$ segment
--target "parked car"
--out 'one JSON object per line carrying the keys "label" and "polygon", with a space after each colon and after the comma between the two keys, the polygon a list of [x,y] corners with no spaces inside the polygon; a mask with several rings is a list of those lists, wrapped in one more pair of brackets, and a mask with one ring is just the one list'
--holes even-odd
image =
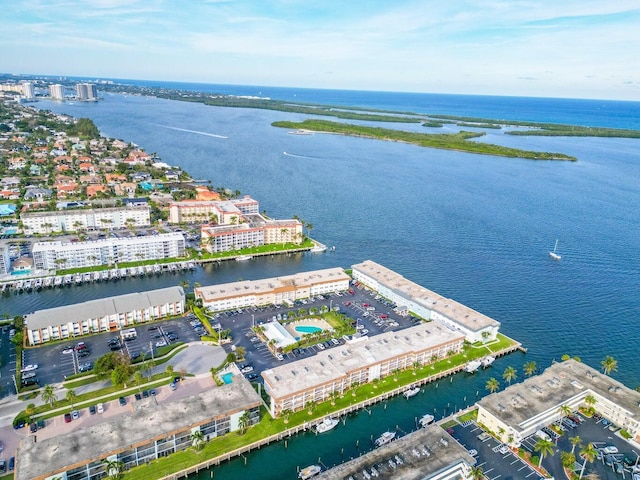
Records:
{"label": "parked car", "polygon": [[68,413],[68,412],[64,414],[64,419],[65,423],[68,423],[72,421],[72,417],[70,413]]}
{"label": "parked car", "polygon": [[167,345],[167,342],[165,340],[161,340],[155,343],[156,347],[162,347]]}
{"label": "parked car", "polygon": [[75,420],[78,419],[80,415],[78,410],[73,410],[71,414],[72,414],[72,418]]}
{"label": "parked car", "polygon": [[98,403],[96,406],[97,413],[100,414],[104,413],[104,407],[103,403]]}
{"label": "parked car", "polygon": [[240,370],[242,374],[246,373],[249,373],[253,371],[253,366],[249,365],[246,366]]}
{"label": "parked car", "polygon": [[89,405],[89,411],[91,415],[92,415],[96,414],[96,407],[95,405],[91,405],[90,407]]}
{"label": "parked car", "polygon": [[37,423],[35,422],[31,423],[30,422],[29,428],[30,426],[30,432],[33,433],[37,432],[38,428]]}
{"label": "parked car", "polygon": [[25,365],[21,370],[21,372],[30,372],[34,370],[38,369],[38,365],[36,364]]}
{"label": "parked car", "polygon": [[86,363],[85,363],[79,366],[79,372],[87,372],[92,370],[93,366],[94,365],[90,362]]}
{"label": "parked car", "polygon": [[78,351],[86,349],[87,347],[85,343],[86,342],[80,342],[75,346],[75,350]]}
{"label": "parked car", "polygon": [[258,375],[254,373],[250,373],[245,377],[249,380],[253,380],[257,379]]}
{"label": "parked car", "polygon": [[149,390],[149,394],[152,396],[155,396],[156,394],[156,390],[152,388],[152,389]]}
{"label": "parked car", "polygon": [[70,354],[74,352],[74,347],[70,346],[66,346],[68,347],[64,347],[62,351],[62,354]]}
{"label": "parked car", "polygon": [[127,402],[125,397],[119,397],[119,402],[120,406],[125,406]]}

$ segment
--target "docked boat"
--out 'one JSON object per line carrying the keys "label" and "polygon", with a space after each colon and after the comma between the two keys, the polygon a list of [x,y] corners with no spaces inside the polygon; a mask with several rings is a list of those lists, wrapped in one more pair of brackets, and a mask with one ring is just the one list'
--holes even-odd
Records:
{"label": "docked boat", "polygon": [[334,428],[338,425],[339,421],[337,418],[327,417],[321,423],[317,424],[315,428],[317,433],[323,433],[328,431]]}
{"label": "docked boat", "polygon": [[481,361],[481,365],[484,369],[492,365],[491,364],[495,361],[495,357],[494,357],[490,355],[484,357],[479,361]]}
{"label": "docked boat", "polygon": [[73,276],[70,274],[66,274],[64,277],[64,285],[71,285],[73,281]]}
{"label": "docked boat", "polygon": [[560,260],[561,258],[561,256],[560,255],[556,253],[558,242],[558,241],[556,238],[555,245],[553,251],[551,251],[549,252],[549,256],[554,260]]}
{"label": "docked boat", "polygon": [[435,419],[433,415],[429,414],[426,414],[421,417],[419,421],[419,425],[423,428],[424,428],[433,423]]}
{"label": "docked boat", "polygon": [[93,281],[96,282],[100,282],[101,280],[101,272],[99,271],[95,271],[92,276]]}
{"label": "docked boat", "polygon": [[299,130],[291,131],[287,132],[288,134],[293,135],[313,135],[313,132],[308,130],[302,129],[297,129]]}
{"label": "docked boat", "polygon": [[403,392],[403,396],[408,399],[416,395],[421,391],[419,387],[415,386],[417,387],[410,388],[406,390]]}
{"label": "docked boat", "polygon": [[375,440],[375,445],[376,447],[380,447],[389,443],[396,437],[396,432],[386,431],[379,437]]}
{"label": "docked boat", "polygon": [[89,283],[93,281],[93,277],[91,273],[85,273],[83,276],[83,282],[85,283]]}
{"label": "docked boat", "polygon": [[464,368],[465,372],[469,373],[473,373],[476,372],[481,365],[481,361],[477,360],[474,360],[467,363]]}
{"label": "docked boat", "polygon": [[54,282],[54,286],[57,287],[61,286],[63,282],[63,277],[61,276],[56,276]]}
{"label": "docked boat", "polygon": [[235,257],[237,258],[234,259],[239,262],[251,260],[253,257],[250,255],[243,255]]}
{"label": "docked boat", "polygon": [[26,291],[30,292],[33,288],[32,280],[25,280],[25,284],[24,287]]}
{"label": "docked boat", "polygon": [[307,467],[306,467],[301,470],[298,475],[298,478],[302,480],[306,480],[313,477],[321,472],[322,468],[318,465],[312,465]]}
{"label": "docked boat", "polygon": [[320,253],[326,251],[327,247],[324,245],[316,243],[314,247],[312,247],[310,251],[313,253]]}
{"label": "docked boat", "polygon": [[74,280],[75,284],[79,285],[80,284],[83,282],[83,278],[81,274],[77,274],[74,276]]}
{"label": "docked boat", "polygon": [[16,291],[19,292],[23,291],[24,287],[24,281],[22,280],[18,280],[20,281],[16,282],[15,287]]}
{"label": "docked boat", "polygon": [[36,290],[41,290],[42,288],[43,282],[42,284],[42,279],[38,278],[33,281],[33,285]]}
{"label": "docked boat", "polygon": [[109,270],[103,270],[101,273],[101,281],[105,281],[109,280]]}

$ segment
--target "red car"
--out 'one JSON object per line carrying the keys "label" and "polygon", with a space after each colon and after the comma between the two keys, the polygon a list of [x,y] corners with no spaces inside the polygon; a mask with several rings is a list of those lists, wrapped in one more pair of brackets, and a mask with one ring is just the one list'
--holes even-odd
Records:
{"label": "red car", "polygon": [[65,413],[64,415],[64,419],[65,423],[70,423],[72,421],[72,417],[70,413]]}

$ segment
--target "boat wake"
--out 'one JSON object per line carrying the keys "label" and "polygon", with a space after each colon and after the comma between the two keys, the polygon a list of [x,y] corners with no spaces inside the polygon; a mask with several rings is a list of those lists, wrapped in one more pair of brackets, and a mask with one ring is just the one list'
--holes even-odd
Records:
{"label": "boat wake", "polygon": [[284,151],[283,154],[285,156],[296,158],[307,159],[318,159],[318,157],[308,156],[294,154]]}
{"label": "boat wake", "polygon": [[158,124],[158,126],[169,129],[179,131],[198,134],[201,135],[208,136],[216,138],[226,139],[229,137],[225,136],[211,133],[194,130],[186,129],[182,128],[163,125]]}

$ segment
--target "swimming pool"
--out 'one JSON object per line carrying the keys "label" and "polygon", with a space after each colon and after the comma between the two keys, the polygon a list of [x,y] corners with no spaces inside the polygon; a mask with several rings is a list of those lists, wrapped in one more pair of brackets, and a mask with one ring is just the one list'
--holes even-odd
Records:
{"label": "swimming pool", "polygon": [[221,378],[225,384],[229,384],[233,382],[232,381],[233,373],[229,372],[222,375],[221,374]]}
{"label": "swimming pool", "polygon": [[297,332],[304,333],[314,333],[321,332],[323,329],[319,327],[313,326],[302,325],[300,326],[296,326],[295,329]]}

